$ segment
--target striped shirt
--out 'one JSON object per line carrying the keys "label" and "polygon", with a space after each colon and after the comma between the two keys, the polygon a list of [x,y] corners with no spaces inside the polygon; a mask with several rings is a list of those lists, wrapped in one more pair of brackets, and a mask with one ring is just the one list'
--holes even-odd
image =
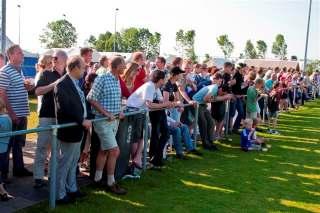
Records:
{"label": "striped shirt", "polygon": [[17,117],[24,117],[28,116],[30,112],[29,110],[28,97],[28,93],[25,87],[24,82],[24,78],[23,74],[21,70],[17,70],[16,68],[9,64],[5,65],[0,71],[0,89],[1,89],[5,90],[8,98],[8,101]]}
{"label": "striped shirt", "polygon": [[[110,72],[107,72],[107,73],[97,77],[94,82],[92,87],[87,97],[88,100],[98,101],[103,108],[103,109],[110,113],[115,114],[119,113],[121,110],[121,92],[119,80]],[[100,114],[98,111],[93,108],[93,112],[94,114],[99,116]]]}

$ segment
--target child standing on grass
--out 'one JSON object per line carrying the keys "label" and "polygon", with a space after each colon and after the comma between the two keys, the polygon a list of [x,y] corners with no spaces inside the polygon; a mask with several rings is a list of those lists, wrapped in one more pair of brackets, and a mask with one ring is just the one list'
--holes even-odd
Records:
{"label": "child standing on grass", "polygon": [[244,122],[244,128],[241,133],[241,149],[246,152],[251,151],[267,151],[268,149],[264,147],[263,148],[260,142],[255,139],[254,140],[255,132],[255,128],[253,128],[253,120],[251,119],[245,119]]}
{"label": "child standing on grass", "polygon": [[279,112],[279,108],[281,96],[280,83],[276,82],[273,87],[269,95],[268,105],[269,113],[269,118],[268,123],[269,121],[269,126],[268,133],[273,134],[279,134],[279,132],[275,130],[277,125],[278,114]]}
{"label": "child standing on grass", "polygon": [[[6,190],[3,182],[2,181],[2,174],[7,171],[4,171],[4,170],[6,166],[5,166],[7,155],[8,146],[10,138],[11,137],[2,137],[4,138],[0,138],[0,174],[1,172],[0,181],[0,200],[3,201],[7,201],[13,198]],[[0,133],[3,133],[8,132],[12,130],[12,123],[10,118],[6,113],[6,106],[4,101],[0,98]]]}
{"label": "child standing on grass", "polygon": [[257,118],[258,114],[258,107],[257,109],[258,101],[257,103],[258,95],[258,90],[261,90],[264,86],[264,81],[260,78],[255,81],[255,85],[254,86],[250,86],[247,91],[247,96],[246,109],[247,115],[246,113],[246,118],[253,119]]}

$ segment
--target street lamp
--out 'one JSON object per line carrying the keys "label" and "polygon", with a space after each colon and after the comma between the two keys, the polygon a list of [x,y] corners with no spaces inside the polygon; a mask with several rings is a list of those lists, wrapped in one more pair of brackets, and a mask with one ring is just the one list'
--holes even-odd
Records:
{"label": "street lamp", "polygon": [[115,18],[114,29],[114,33],[115,39],[114,37],[113,51],[116,52],[116,43],[117,37],[116,33],[117,27],[116,29],[117,25],[117,14],[119,10],[119,8],[116,8],[115,11]]}
{"label": "street lamp", "polygon": [[307,64],[307,57],[308,47],[309,37],[310,21],[311,12],[312,4],[312,0],[309,0],[309,4],[308,19],[307,26],[306,39],[305,48],[304,63],[304,71],[306,74]]}
{"label": "street lamp", "polygon": [[19,4],[17,5],[18,11],[18,16],[19,22],[18,20],[19,24],[18,22],[18,29],[19,27],[18,32],[18,43],[20,46],[21,40],[21,5]]}

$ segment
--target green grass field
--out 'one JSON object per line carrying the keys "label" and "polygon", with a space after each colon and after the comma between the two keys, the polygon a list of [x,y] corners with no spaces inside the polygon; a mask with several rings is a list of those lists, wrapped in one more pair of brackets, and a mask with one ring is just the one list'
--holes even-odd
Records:
{"label": "green grass field", "polygon": [[[270,139],[272,149],[268,152],[260,152],[244,153],[238,149],[239,138],[234,136],[232,144],[219,144],[220,151],[212,153],[205,152],[203,157],[192,156],[189,160],[184,161],[173,159],[168,162],[166,167],[162,172],[154,171],[146,171],[140,180],[130,180],[122,183],[130,192],[125,196],[115,196],[103,191],[98,191],[89,187],[84,190],[90,195],[73,205],[58,207],[54,212],[73,212],[77,213],[86,212],[171,212],[250,212],[254,213],[263,212],[320,212],[320,101],[309,103],[298,111],[285,114],[281,114],[279,128],[281,135],[273,135],[261,134]],[[23,210],[23,212],[48,212],[48,202]]]}

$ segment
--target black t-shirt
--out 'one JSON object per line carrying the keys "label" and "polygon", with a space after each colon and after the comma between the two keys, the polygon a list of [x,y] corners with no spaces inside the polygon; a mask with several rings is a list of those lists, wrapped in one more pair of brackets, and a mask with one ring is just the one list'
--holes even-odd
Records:
{"label": "black t-shirt", "polygon": [[[41,109],[40,107],[39,117],[51,118],[55,118],[55,108],[54,99],[53,90],[43,95],[41,103]],[[55,71],[45,71],[41,73],[38,81],[36,84],[36,88],[49,85],[57,80],[61,77],[59,73],[58,72],[54,70]]]}
{"label": "black t-shirt", "polygon": [[227,73],[224,73],[223,76],[222,86],[222,90],[225,92],[231,93],[231,91],[232,93],[231,88],[228,83],[231,79],[231,75]]}
{"label": "black t-shirt", "polygon": [[233,80],[236,80],[236,84],[232,86],[232,90],[233,94],[237,95],[241,95],[245,93],[244,92],[241,87],[243,82],[244,82],[244,79],[242,75],[238,72],[237,71],[233,77]]}
{"label": "black t-shirt", "polygon": [[168,81],[165,85],[163,89],[163,91],[165,91],[169,93],[169,101],[174,101],[174,93],[178,91],[178,88],[176,84],[175,83],[171,83],[171,82],[169,79]]}

